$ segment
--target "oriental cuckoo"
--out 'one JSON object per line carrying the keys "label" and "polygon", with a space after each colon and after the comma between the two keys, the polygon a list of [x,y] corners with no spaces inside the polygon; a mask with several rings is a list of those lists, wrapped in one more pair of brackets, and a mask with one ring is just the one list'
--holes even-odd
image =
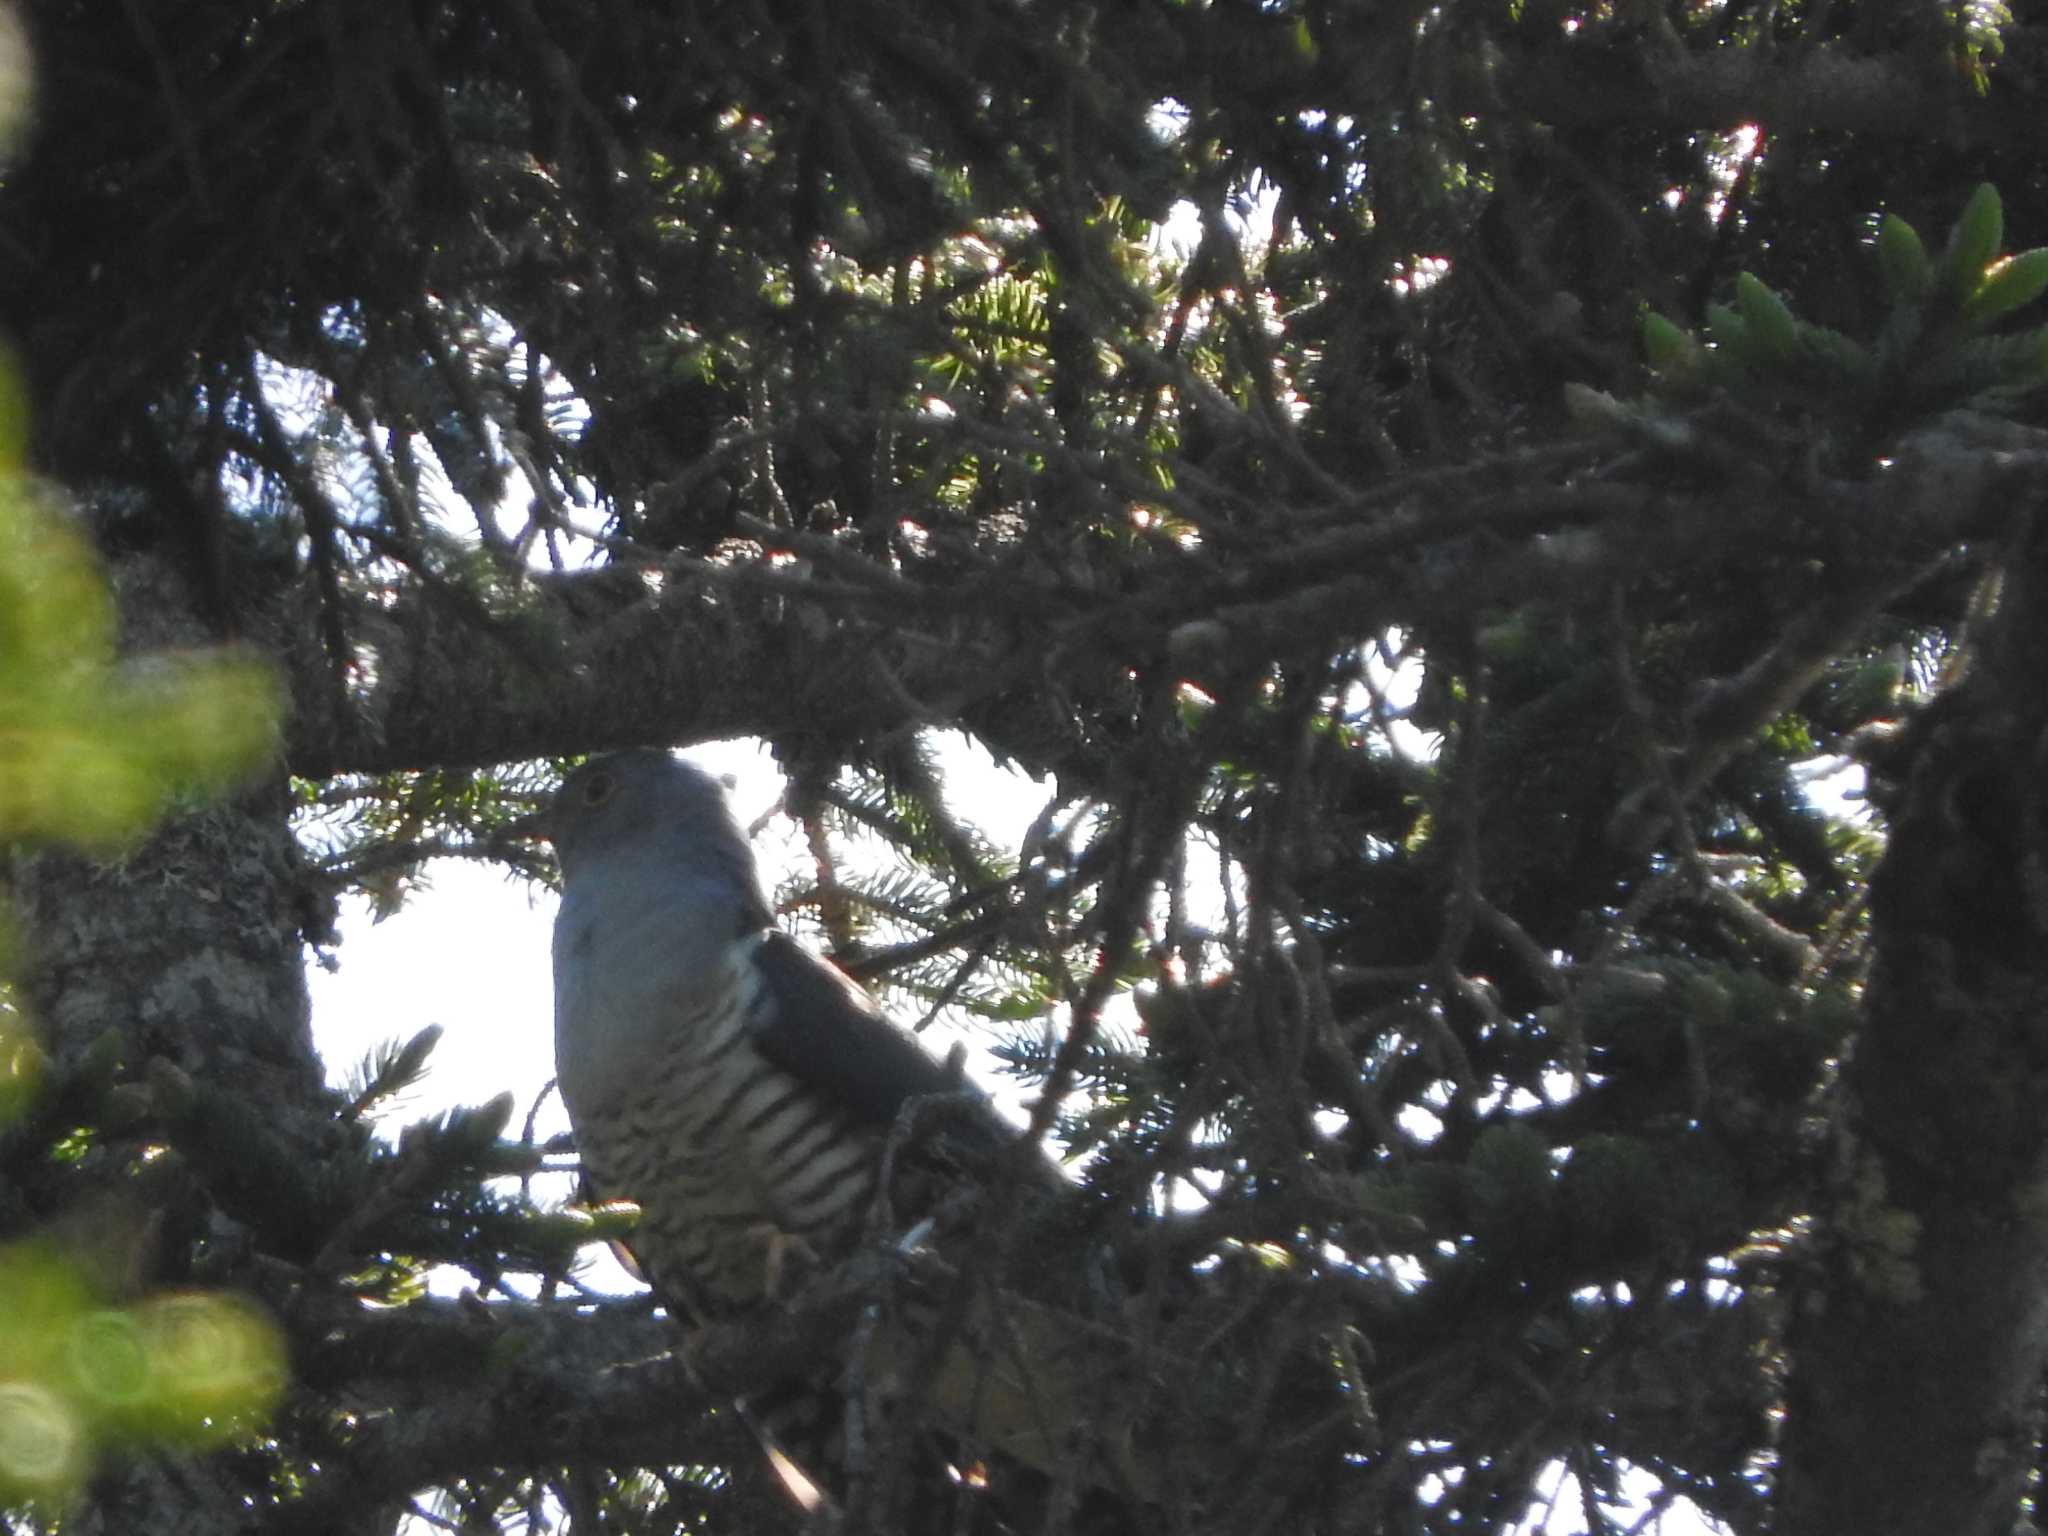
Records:
{"label": "oriental cuckoo", "polygon": [[[672,1309],[701,1324],[742,1317],[856,1248],[874,1205],[886,1158],[901,1173],[888,1192],[897,1221],[916,1222],[961,1178],[1003,1176],[1065,1195],[1064,1183],[1043,1156],[1017,1148],[1015,1131],[909,1034],[889,1022],[851,980],[777,929],[750,850],[716,780],[659,751],[632,751],[591,761],[566,779],[548,816],[564,879],[554,938],[557,1076],[593,1191],[634,1201],[643,1213],[629,1243],[637,1262]],[[989,1371],[991,1328],[983,1306],[961,1332],[979,1336],[977,1373],[932,1415],[992,1412],[971,1424],[939,1427],[1043,1469],[1056,1458],[1049,1439],[1019,1450],[1014,1412],[1003,1429],[1003,1370]],[[906,1106],[929,1095],[949,1095],[938,1129],[917,1146],[895,1144]],[[1074,1361],[1039,1360],[1037,1423],[1044,1424],[1043,1383],[1075,1381]],[[840,1366],[799,1385],[827,1400]],[[1003,1305],[1010,1351],[1018,1348],[1018,1306]],[[1063,1434],[1081,1411],[1072,1401],[1052,1409]],[[1078,1356],[1077,1329],[1066,1327],[1064,1350]],[[806,1466],[828,1488],[835,1469]]]}

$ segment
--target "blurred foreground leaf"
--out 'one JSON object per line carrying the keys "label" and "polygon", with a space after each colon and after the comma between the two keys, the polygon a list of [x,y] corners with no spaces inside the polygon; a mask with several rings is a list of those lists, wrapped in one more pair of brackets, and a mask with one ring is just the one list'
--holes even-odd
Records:
{"label": "blurred foreground leaf", "polygon": [[114,613],[103,577],[85,540],[25,481],[0,482],[0,840],[52,839],[108,853],[141,836],[176,797],[225,789],[259,765],[272,736],[277,690],[267,670],[251,660],[221,653],[157,655],[125,663],[116,656]]}
{"label": "blurred foreground leaf", "polygon": [[[88,541],[23,470],[26,434],[17,371],[0,353],[0,842],[60,841],[111,854],[138,839],[178,799],[225,790],[261,768],[273,738],[279,694],[268,668],[226,652],[118,655],[114,603]],[[83,1485],[101,1451],[123,1443],[196,1450],[240,1437],[268,1414],[285,1381],[285,1354],[277,1327],[250,1305],[227,1294],[173,1293],[110,1306],[69,1260],[48,1244],[27,1242],[0,1249],[0,1506],[63,1500]],[[0,1127],[16,1119],[35,1097],[44,1059],[30,1025],[3,987],[15,961],[11,934],[0,923]],[[5,27],[0,27],[0,109],[6,98]]]}
{"label": "blurred foreground leaf", "polygon": [[0,1505],[61,1498],[79,1486],[101,1448],[129,1441],[200,1449],[234,1439],[252,1429],[273,1407],[285,1381],[284,1350],[276,1327],[260,1313],[234,1296],[180,1292],[152,1297],[123,1308],[106,1306],[69,1261],[46,1244],[26,1243],[0,1252]]}

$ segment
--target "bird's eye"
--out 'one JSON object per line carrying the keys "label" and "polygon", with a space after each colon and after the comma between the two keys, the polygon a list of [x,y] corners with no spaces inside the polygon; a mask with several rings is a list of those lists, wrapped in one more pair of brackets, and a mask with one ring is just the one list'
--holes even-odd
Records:
{"label": "bird's eye", "polygon": [[616,786],[611,774],[599,771],[589,776],[581,786],[581,800],[586,807],[594,808],[602,805],[612,797]]}

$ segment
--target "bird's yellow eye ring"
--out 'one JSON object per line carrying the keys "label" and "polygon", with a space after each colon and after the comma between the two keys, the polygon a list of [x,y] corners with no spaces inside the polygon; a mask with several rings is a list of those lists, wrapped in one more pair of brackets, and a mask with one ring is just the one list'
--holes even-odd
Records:
{"label": "bird's yellow eye ring", "polygon": [[599,771],[587,778],[581,787],[581,798],[584,805],[593,808],[601,805],[611,798],[615,790],[615,782],[611,774]]}

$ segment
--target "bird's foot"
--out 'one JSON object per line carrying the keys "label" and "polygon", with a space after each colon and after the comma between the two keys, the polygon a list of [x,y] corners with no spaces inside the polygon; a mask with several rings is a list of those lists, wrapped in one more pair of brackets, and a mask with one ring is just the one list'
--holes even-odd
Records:
{"label": "bird's foot", "polygon": [[788,1232],[772,1223],[763,1222],[749,1229],[749,1236],[761,1239],[764,1256],[763,1297],[767,1300],[779,1300],[794,1259],[803,1266],[816,1266],[820,1261],[820,1256],[812,1244],[800,1234]]}
{"label": "bird's foot", "polygon": [[936,1227],[936,1218],[926,1217],[913,1225],[899,1240],[896,1246],[899,1253],[907,1256],[916,1251],[928,1241]]}

